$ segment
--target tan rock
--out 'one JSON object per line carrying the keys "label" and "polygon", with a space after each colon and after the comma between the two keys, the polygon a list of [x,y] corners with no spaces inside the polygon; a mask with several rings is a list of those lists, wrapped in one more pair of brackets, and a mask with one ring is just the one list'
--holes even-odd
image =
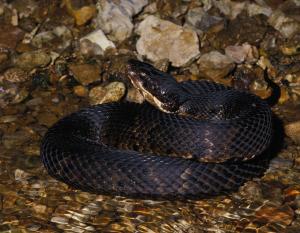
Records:
{"label": "tan rock", "polygon": [[173,66],[178,67],[182,66],[186,64],[190,61],[195,58],[200,54],[199,49],[199,43],[198,38],[196,32],[192,31],[191,29],[182,27],[175,24],[166,20],[162,20],[154,16],[148,16],[142,21],[137,29],[137,33],[141,36],[137,42],[136,46],[138,53],[145,56],[149,59],[154,62],[164,59],[169,59]]}
{"label": "tan rock", "polygon": [[83,85],[87,85],[96,81],[100,79],[100,69],[97,65],[87,64],[73,64],[69,65],[69,67],[70,70],[76,80]]}

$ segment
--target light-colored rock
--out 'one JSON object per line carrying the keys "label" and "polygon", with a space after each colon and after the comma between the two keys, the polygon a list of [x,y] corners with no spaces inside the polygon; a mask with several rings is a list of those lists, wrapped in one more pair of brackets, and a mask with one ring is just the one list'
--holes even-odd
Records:
{"label": "light-colored rock", "polygon": [[293,36],[300,31],[300,22],[291,17],[290,17],[286,15],[280,10],[275,10],[277,11],[274,11],[268,20],[268,23],[281,33],[284,37],[289,38]]}
{"label": "light-colored rock", "polygon": [[185,26],[188,26],[195,30],[198,34],[199,35],[200,35],[204,32],[202,31],[206,31],[211,27],[218,24],[222,23],[223,19],[223,18],[217,16],[209,15],[202,7],[198,7],[190,10],[188,12],[185,19],[186,19]]}
{"label": "light-colored rock", "polygon": [[292,122],[286,125],[285,125],[284,129],[285,127],[285,132],[288,137],[289,137],[295,142],[299,145],[300,145],[300,121],[294,121],[296,122]]}
{"label": "light-colored rock", "polygon": [[272,13],[272,9],[266,5],[262,5],[254,3],[251,3],[247,4],[247,11],[249,16],[251,17],[255,15],[262,14],[263,14],[269,17]]}
{"label": "light-colored rock", "polygon": [[232,20],[236,18],[245,8],[247,4],[247,2],[245,1],[238,2],[229,0],[213,0],[213,3],[216,8],[217,8],[225,15],[230,19]]}
{"label": "light-colored rock", "polygon": [[240,46],[236,45],[232,46],[227,46],[225,49],[225,54],[229,57],[236,63],[242,63],[246,61],[248,63],[253,63],[257,61],[259,55],[258,52],[257,48],[254,46],[249,45],[248,43],[244,43],[244,44]]}
{"label": "light-colored rock", "polygon": [[200,54],[199,50],[198,39],[196,32],[192,31],[191,29],[182,27],[168,21],[160,19],[154,16],[149,16],[140,23],[137,29],[137,33],[141,36],[138,41],[136,45],[137,50],[140,55],[144,55],[149,59],[154,62],[164,59],[169,59],[173,66],[178,67],[182,66],[186,64],[193,59],[194,59]]}
{"label": "light-colored rock", "polygon": [[93,105],[119,101],[125,94],[126,89],[125,85],[121,82],[113,82],[104,87],[102,86],[97,86],[91,89],[89,95],[89,99],[91,104]]}
{"label": "light-colored rock", "polygon": [[96,25],[104,31],[104,33],[109,34],[110,38],[114,41],[123,41],[131,35],[133,28],[132,17],[138,13],[148,4],[148,0],[124,0],[120,1],[104,0],[99,0],[97,4],[98,14],[96,20]]}
{"label": "light-colored rock", "polygon": [[97,55],[102,55],[105,50],[109,48],[115,48],[115,46],[113,42],[107,39],[107,38],[101,29],[98,29],[92,32],[80,39],[80,43],[81,51],[83,54],[87,54],[90,53],[89,48],[90,48],[95,51],[94,54]]}
{"label": "light-colored rock", "polygon": [[233,60],[229,57],[220,53],[220,52],[216,51],[212,51],[210,52],[202,55],[198,61],[197,62],[199,65],[199,70],[202,75],[208,78],[210,78],[217,81],[217,80],[226,76],[234,67]]}

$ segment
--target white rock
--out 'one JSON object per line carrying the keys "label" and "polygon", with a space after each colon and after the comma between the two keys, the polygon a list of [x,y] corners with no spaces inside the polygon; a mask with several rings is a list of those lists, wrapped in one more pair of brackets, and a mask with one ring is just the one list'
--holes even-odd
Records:
{"label": "white rock", "polygon": [[286,15],[281,11],[279,10],[275,10],[277,11],[274,11],[268,20],[268,23],[281,33],[284,37],[289,38],[290,38],[294,35],[300,31],[300,22],[295,20],[295,19]]}
{"label": "white rock", "polygon": [[133,28],[132,17],[138,13],[148,4],[148,0],[124,0],[120,1],[106,0],[98,0],[97,7],[98,11],[98,15],[96,19],[96,23],[97,27],[101,28],[105,33],[110,35],[110,38],[114,41],[123,41],[131,35]]}
{"label": "white rock", "polygon": [[101,29],[99,29],[92,32],[80,39],[81,44],[84,40],[88,40],[93,43],[97,45],[104,51],[109,48],[115,48],[115,46],[113,42],[107,39],[107,38]]}
{"label": "white rock", "polygon": [[197,35],[193,30],[179,26],[171,22],[164,20],[162,20],[154,16],[148,16],[142,21],[138,27],[136,32],[141,36],[138,41],[136,45],[137,50],[140,55],[144,55],[150,60],[154,62],[164,59],[169,59],[173,66],[178,67],[183,66],[191,60],[195,58],[200,54],[199,49],[199,43]]}

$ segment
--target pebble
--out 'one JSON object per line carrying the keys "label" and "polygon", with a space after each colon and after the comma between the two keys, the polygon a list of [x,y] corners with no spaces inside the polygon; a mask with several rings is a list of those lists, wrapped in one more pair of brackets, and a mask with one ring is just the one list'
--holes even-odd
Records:
{"label": "pebble", "polygon": [[0,76],[0,81],[5,81],[13,83],[18,83],[27,81],[29,79],[29,75],[26,72],[19,68],[11,68],[7,70],[6,70],[2,76]]}
{"label": "pebble", "polygon": [[186,19],[185,26],[188,26],[195,30],[198,34],[198,35],[202,35],[204,31],[205,32],[207,31],[212,27],[219,26],[219,30],[223,29],[224,25],[224,19],[218,16],[211,15],[206,12],[202,7],[197,7],[190,10],[189,10],[185,18]]}
{"label": "pebble", "polygon": [[235,63],[239,64],[244,62],[249,63],[255,63],[258,59],[259,56],[257,48],[254,46],[249,45],[251,44],[245,43],[240,46],[236,45],[228,46],[225,48],[225,54],[232,59]]}
{"label": "pebble", "polygon": [[300,145],[300,121],[296,121],[289,123],[284,126],[285,131],[286,135],[292,139],[293,141],[299,145]]}
{"label": "pebble", "polygon": [[104,31],[104,33],[109,34],[109,36],[113,41],[117,41],[119,42],[123,41],[128,38],[131,34],[133,29],[132,17],[141,11],[143,7],[148,4],[148,0],[125,0],[117,2],[113,1],[99,0],[97,4],[98,14],[96,20],[96,25]]}
{"label": "pebble", "polygon": [[291,17],[290,17],[282,12],[282,11],[278,9],[279,10],[274,11],[268,20],[268,23],[281,33],[285,38],[290,38],[300,31],[300,22]]}
{"label": "pebble", "polygon": [[[173,66],[178,67],[186,65],[189,62],[194,59],[200,54],[199,49],[199,43],[198,38],[196,33],[190,29],[179,26],[169,21],[162,20],[154,16],[148,16],[141,22],[136,31],[140,36],[139,40],[137,41],[136,48],[139,54],[146,57],[150,60],[154,62],[164,59],[169,59]],[[152,48],[156,48],[155,50]]]}
{"label": "pebble", "polygon": [[111,83],[104,87],[102,86],[97,86],[91,89],[89,93],[89,100],[91,105],[101,104],[111,102],[119,101],[125,94],[126,89],[125,85],[121,82],[111,82]]}
{"label": "pebble", "polygon": [[17,57],[15,61],[15,65],[20,68],[26,71],[30,71],[35,68],[40,67],[44,67],[50,63],[51,62],[51,58],[49,54],[41,50],[37,51],[27,52],[25,52]]}
{"label": "pebble", "polygon": [[[83,54],[87,54],[92,52],[88,50],[94,49],[96,50],[95,55],[103,55],[104,51],[107,49],[111,48],[115,48],[115,46],[113,42],[107,39],[107,38],[101,29],[98,29],[81,38],[80,41],[81,53]],[[87,41],[88,41],[93,44],[91,44],[91,45],[86,42]],[[92,47],[93,45],[93,49]]]}
{"label": "pebble", "polygon": [[80,97],[86,97],[88,94],[88,89],[85,87],[81,85],[76,85],[78,86],[73,87],[73,90],[76,95]]}
{"label": "pebble", "polygon": [[221,0],[219,1],[213,1],[214,6],[217,8],[225,15],[230,19],[232,20],[236,18],[245,8],[247,3],[246,1],[240,1],[242,2],[226,0]]}
{"label": "pebble", "polygon": [[232,59],[226,55],[224,55],[217,51],[211,51],[211,52],[201,55],[201,56],[197,62],[199,66],[199,70],[200,74],[207,78],[210,78],[216,81],[226,76],[235,66]]}
{"label": "pebble", "polygon": [[48,127],[52,126],[58,119],[58,117],[54,114],[50,112],[43,112],[38,115],[37,119],[39,123],[39,124],[44,125]]}
{"label": "pebble", "polygon": [[71,64],[68,66],[72,74],[77,81],[81,84],[85,86],[86,86],[96,81],[99,81],[100,79],[100,69],[98,65],[88,64]]}
{"label": "pebble", "polygon": [[82,7],[78,9],[74,9],[71,0],[65,0],[64,3],[65,4],[69,14],[73,16],[75,20],[76,24],[76,25],[81,26],[85,24],[90,20],[96,15],[96,10],[95,6],[92,5],[88,6],[82,6]]}
{"label": "pebble", "polygon": [[279,207],[275,207],[271,205],[265,204],[267,205],[262,206],[260,209],[256,211],[255,216],[260,222],[267,223],[274,222],[279,223],[285,225],[289,225],[292,221],[294,217],[294,212],[288,205],[284,205]]}
{"label": "pebble", "polygon": [[20,28],[10,25],[1,23],[0,26],[0,47],[8,48],[11,49],[15,49],[18,43],[23,39],[24,33]]}

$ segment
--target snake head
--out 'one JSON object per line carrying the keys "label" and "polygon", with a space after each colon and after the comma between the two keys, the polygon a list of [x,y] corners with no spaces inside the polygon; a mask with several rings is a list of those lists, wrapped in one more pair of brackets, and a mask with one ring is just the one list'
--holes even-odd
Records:
{"label": "snake head", "polygon": [[151,65],[146,63],[135,60],[129,60],[127,67],[127,71],[128,77],[131,81],[134,87],[138,89],[143,95],[147,101],[158,108],[162,111],[169,113],[173,113],[177,112],[180,106],[185,100],[185,94],[180,86],[172,76],[157,69]]}

